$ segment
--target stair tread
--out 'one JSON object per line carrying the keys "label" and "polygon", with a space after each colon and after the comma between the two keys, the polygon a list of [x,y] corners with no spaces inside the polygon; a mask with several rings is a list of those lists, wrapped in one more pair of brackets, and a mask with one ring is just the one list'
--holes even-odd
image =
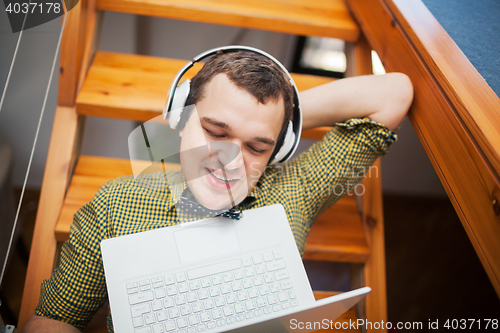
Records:
{"label": "stair tread", "polygon": [[[364,234],[354,197],[346,196],[316,220],[308,237],[304,259],[350,262],[364,262],[368,256],[369,251]],[[80,155],[78,162],[64,201],[63,206],[56,225],[55,232],[57,241],[65,241],[69,236],[69,230],[75,213],[84,205],[91,201],[94,195],[105,182],[121,176],[131,175],[132,171],[129,160],[113,158]],[[180,168],[175,164],[169,164],[168,169]]]}
{"label": "stair tread", "polygon": [[[188,60],[182,60],[98,51],[95,56],[83,86],[78,95],[76,103],[77,112],[83,115],[98,116],[142,121],[146,121],[161,114],[164,108],[170,83],[182,66],[186,64]],[[299,90],[304,90],[333,80],[328,78],[299,74],[291,74]],[[202,64],[196,64],[184,77],[191,78],[201,68]]]}
{"label": "stair tread", "polygon": [[348,9],[344,0],[316,1],[306,0],[242,0],[238,1],[228,0],[154,0],[97,0],[97,9],[101,10],[114,11],[151,16],[233,26],[254,29],[266,30],[294,34],[338,38],[350,41],[356,41],[360,33],[359,29]]}

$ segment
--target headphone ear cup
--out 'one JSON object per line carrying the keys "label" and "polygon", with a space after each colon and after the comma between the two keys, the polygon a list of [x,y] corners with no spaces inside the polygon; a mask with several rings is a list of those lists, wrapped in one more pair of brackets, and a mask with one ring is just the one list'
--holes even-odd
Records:
{"label": "headphone ear cup", "polygon": [[190,80],[186,79],[174,90],[172,100],[171,107],[168,111],[168,116],[170,127],[175,130],[181,118],[184,107],[189,95],[190,89]]}
{"label": "headphone ear cup", "polygon": [[289,121],[285,136],[285,138],[282,145],[280,149],[273,159],[271,163],[272,164],[278,163],[279,162],[293,149],[295,141],[295,134],[293,130],[293,125],[292,121]]}

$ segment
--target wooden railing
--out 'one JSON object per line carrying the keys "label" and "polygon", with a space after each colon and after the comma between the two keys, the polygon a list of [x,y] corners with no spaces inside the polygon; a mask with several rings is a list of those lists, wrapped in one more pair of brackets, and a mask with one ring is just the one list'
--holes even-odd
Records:
{"label": "wooden railing", "polygon": [[500,295],[500,100],[421,1],[387,0],[347,0],[348,5],[374,50],[378,53],[385,67],[390,71],[398,71],[407,74],[413,82],[415,94],[414,102],[408,116],[428,155],[496,291]]}

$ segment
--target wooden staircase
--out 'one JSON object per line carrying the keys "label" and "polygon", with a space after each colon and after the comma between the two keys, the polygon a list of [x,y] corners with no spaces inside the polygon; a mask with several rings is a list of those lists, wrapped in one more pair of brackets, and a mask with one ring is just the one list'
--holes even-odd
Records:
{"label": "wooden staircase", "polygon": [[[116,177],[133,174],[129,160],[79,155],[83,124],[86,116],[93,116],[140,121],[146,121],[162,113],[169,83],[186,61],[135,55],[95,51],[100,11],[105,10],[259,29],[297,34],[340,38],[354,43],[348,56],[354,74],[371,74],[370,48],[360,32],[343,0],[245,1],[175,0],[80,0],[79,4],[69,12],[62,44],[60,65],[59,96],[35,229],[19,324],[21,330],[36,307],[42,279],[49,278],[54,266],[58,245],[67,239],[74,214],[80,207],[89,202],[102,184]],[[358,200],[352,195],[348,195],[327,211],[315,222],[307,241],[304,259],[353,263],[353,287],[368,285],[374,290],[357,310],[361,315],[372,322],[387,320],[386,307],[383,225],[380,178],[375,176],[363,180],[367,192]],[[300,91],[328,82],[332,79],[292,73]],[[318,139],[323,136],[327,128],[304,131],[303,137]],[[188,74],[193,76],[198,66]],[[353,315],[353,309],[347,316]]]}

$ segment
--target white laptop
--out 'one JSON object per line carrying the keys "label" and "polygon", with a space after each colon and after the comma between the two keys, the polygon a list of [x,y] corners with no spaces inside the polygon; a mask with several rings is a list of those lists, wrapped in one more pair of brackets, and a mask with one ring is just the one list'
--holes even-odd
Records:
{"label": "white laptop", "polygon": [[244,216],[239,220],[217,217],[106,240],[101,243],[102,253],[114,330],[118,333],[130,333],[251,332],[306,332],[319,329],[306,330],[307,323],[327,323],[333,321],[363,298],[371,289],[366,287],[317,301],[314,297],[284,209],[280,204],[242,212]]}

